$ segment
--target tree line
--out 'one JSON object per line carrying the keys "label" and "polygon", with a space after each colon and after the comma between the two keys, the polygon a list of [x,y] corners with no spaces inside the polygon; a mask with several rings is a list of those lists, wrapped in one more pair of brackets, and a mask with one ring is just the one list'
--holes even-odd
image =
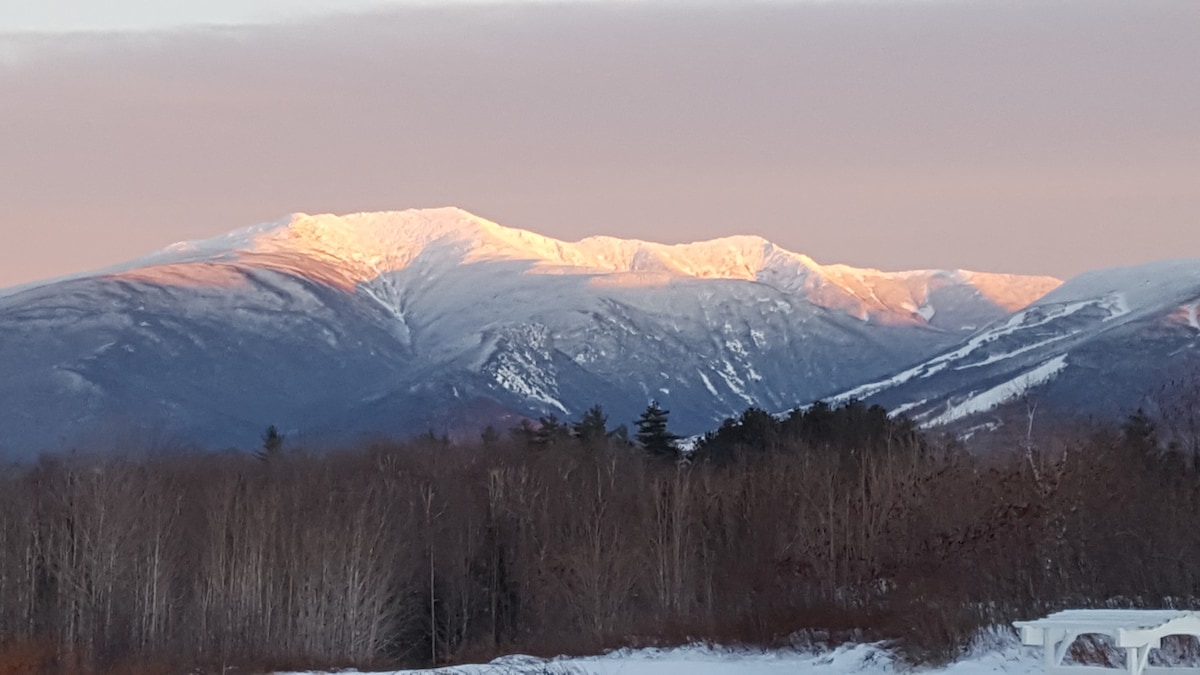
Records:
{"label": "tree line", "polygon": [[32,672],[155,672],[182,667],[198,670],[435,665],[484,659],[508,653],[592,653],[611,646],[708,640],[772,645],[812,633],[892,639],[914,659],[947,658],[981,627],[1063,607],[1099,604],[1195,606],[1200,573],[1200,471],[1178,448],[1164,451],[1157,422],[1143,415],[1116,429],[1049,429],[1014,437],[1007,450],[976,457],[952,440],[925,436],[904,418],[852,401],[841,407],[818,405],[781,418],[750,408],[680,453],[665,410],[653,403],[629,432],[611,428],[599,407],[572,423],[549,419],[457,446],[431,436],[407,442],[374,442],[332,453],[305,453],[269,429],[259,454],[176,452],[147,458],[58,456],[3,471],[0,487],[0,672],[25,658]]}

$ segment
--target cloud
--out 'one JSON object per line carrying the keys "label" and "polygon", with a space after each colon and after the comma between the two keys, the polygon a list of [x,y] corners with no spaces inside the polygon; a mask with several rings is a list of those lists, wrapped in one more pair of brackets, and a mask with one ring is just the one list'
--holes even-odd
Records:
{"label": "cloud", "polygon": [[[348,211],[456,204],[501,222],[571,239],[597,233],[676,241],[752,231],[823,260],[887,267],[958,266],[1068,274],[1084,268],[1200,250],[1194,215],[1200,206],[1200,88],[1197,4],[1190,2],[1063,1],[1015,3],[994,0],[968,3],[636,3],[411,7],[265,27],[229,27],[115,35],[93,34],[27,40],[1,70],[0,197],[21,247],[0,246],[0,285],[112,262],[178,239],[205,236],[293,211]],[[82,252],[66,257],[60,244],[69,235]],[[1136,227],[1138,242],[1121,240]]]}
{"label": "cloud", "polygon": [[337,12],[361,11],[395,4],[396,0],[210,0],[202,3],[175,2],[160,0],[118,0],[102,3],[82,3],[75,0],[6,0],[5,14],[0,25],[0,33],[39,33],[144,31],[168,29],[191,25],[227,25],[268,24]]}

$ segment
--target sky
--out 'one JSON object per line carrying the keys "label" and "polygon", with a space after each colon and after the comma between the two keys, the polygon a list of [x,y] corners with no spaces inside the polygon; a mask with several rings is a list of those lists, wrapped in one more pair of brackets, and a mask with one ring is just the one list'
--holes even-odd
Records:
{"label": "sky", "polygon": [[1184,0],[752,0],[577,2],[378,2],[347,0],[175,0],[2,0],[0,15],[0,287],[113,265],[182,240],[204,238],[295,212],[336,213],[456,205],[503,224],[573,241],[593,233],[677,243],[734,234],[757,234],[820,261],[886,269],[959,268],[1068,277],[1083,270],[1200,254],[1200,4]]}

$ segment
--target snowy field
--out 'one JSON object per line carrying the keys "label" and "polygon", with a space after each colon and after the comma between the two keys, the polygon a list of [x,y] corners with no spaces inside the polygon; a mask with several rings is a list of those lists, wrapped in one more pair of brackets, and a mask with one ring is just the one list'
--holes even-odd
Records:
{"label": "snowy field", "polygon": [[989,675],[997,673],[1016,675],[1042,675],[1040,648],[1020,647],[1015,638],[983,639],[967,656],[947,666],[915,669],[898,661],[886,648],[877,644],[849,645],[825,652],[732,650],[706,647],[667,649],[622,650],[598,657],[563,658],[548,660],[523,656],[504,657],[488,664],[458,666],[431,670],[399,671],[391,675],[774,675],[882,675],[890,673],[917,672],[933,675]]}

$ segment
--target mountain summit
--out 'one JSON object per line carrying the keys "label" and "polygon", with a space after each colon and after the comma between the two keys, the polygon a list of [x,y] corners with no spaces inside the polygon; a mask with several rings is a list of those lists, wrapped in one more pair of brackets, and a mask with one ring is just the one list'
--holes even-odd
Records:
{"label": "mountain summit", "polygon": [[309,442],[341,441],[363,433],[405,434],[464,430],[464,420],[513,426],[523,417],[553,413],[569,420],[599,402],[614,420],[630,420],[653,398],[672,410],[672,423],[680,433],[696,433],[751,405],[782,410],[884,376],[959,343],[977,328],[1010,315],[1060,284],[1055,279],[954,271],[885,272],[817,263],[753,235],[676,245],[603,237],[566,242],[497,224],[456,208],[342,215],[296,215],[207,240],[182,243],[109,271],[23,288],[1,297],[0,399],[16,403],[0,408],[0,450],[23,453],[148,433],[215,446],[250,446],[270,423]]}
{"label": "mountain summit", "polygon": [[940,305],[953,312],[956,291],[965,291],[1004,313],[1017,310],[1061,284],[1060,280],[1044,277],[929,270],[890,273],[841,265],[821,266],[806,255],[790,252],[758,236],[740,235],[693,243],[672,245],[600,236],[569,243],[524,230],[506,227],[454,207],[396,212],[360,213],[343,216],[295,214],[284,220],[258,225],[209,240],[181,243],[140,261],[135,275],[145,279],[161,271],[177,277],[182,270],[172,265],[202,262],[240,262],[302,275],[347,289],[369,287],[383,279],[401,274],[420,257],[422,263],[455,266],[477,263],[518,262],[527,265],[526,274],[556,274],[588,277],[596,285],[647,287],[698,279],[753,281],[804,296],[821,307],[843,311],[866,321],[930,323]]}

